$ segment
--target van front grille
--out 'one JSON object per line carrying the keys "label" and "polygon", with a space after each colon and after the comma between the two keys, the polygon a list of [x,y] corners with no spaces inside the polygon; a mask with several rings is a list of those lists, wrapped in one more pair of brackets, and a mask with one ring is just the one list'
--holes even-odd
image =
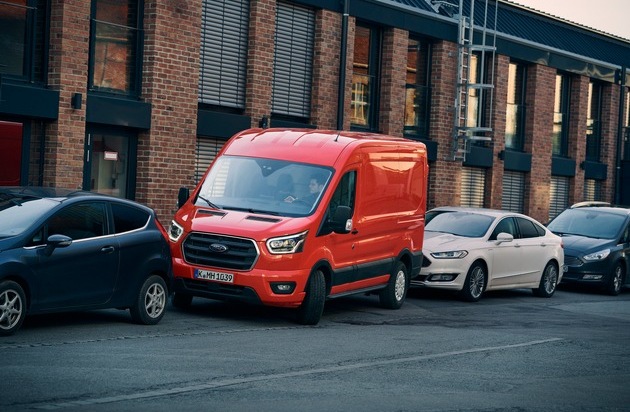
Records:
{"label": "van front grille", "polygon": [[258,250],[254,241],[250,239],[241,238],[205,233],[192,232],[186,239],[183,244],[183,252],[185,261],[190,264],[195,265],[229,269],[247,271],[252,269],[258,257]]}

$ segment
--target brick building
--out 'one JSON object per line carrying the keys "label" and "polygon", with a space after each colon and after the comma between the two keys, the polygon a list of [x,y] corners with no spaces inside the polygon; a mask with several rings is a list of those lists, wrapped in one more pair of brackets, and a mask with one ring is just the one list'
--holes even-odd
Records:
{"label": "brick building", "polygon": [[630,204],[629,81],[630,41],[502,0],[475,1],[479,9],[489,5],[497,53],[474,56],[475,65],[487,70],[470,74],[489,78],[494,87],[488,99],[471,93],[472,110],[479,120],[492,126],[487,140],[472,143],[464,161],[453,161],[454,102],[458,85],[458,18],[445,3],[425,0],[0,0],[0,184],[62,186],[92,190],[138,200],[156,209],[165,224],[174,212],[178,187],[193,186],[227,138],[239,130],[260,125],[374,131],[425,141],[430,155],[429,207],[444,205],[484,206],[524,212],[544,222],[572,203],[591,199]]}

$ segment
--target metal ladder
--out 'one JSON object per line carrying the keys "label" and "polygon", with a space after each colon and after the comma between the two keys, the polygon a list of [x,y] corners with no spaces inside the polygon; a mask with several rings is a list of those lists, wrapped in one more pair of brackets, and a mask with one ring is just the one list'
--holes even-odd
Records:
{"label": "metal ladder", "polygon": [[[464,15],[464,0],[459,0],[459,12],[455,17],[459,17],[458,34],[458,67],[455,102],[454,107],[454,125],[452,135],[452,146],[451,155],[447,160],[464,162],[471,149],[472,141],[492,141],[492,114],[494,83],[494,65],[496,46],[496,19],[498,8],[496,0],[494,14],[492,32],[488,32],[488,6],[489,0],[466,0],[469,6],[467,15]],[[483,24],[475,25],[475,3],[485,2]],[[472,93],[478,97],[476,114],[469,113]],[[471,63],[475,57],[479,63],[475,67],[471,67]],[[490,74],[487,73],[486,65],[490,65],[491,69]],[[489,105],[485,102],[489,98]],[[484,115],[487,121],[483,121]],[[476,70],[475,74],[470,72]],[[480,32],[477,36],[476,31]]]}

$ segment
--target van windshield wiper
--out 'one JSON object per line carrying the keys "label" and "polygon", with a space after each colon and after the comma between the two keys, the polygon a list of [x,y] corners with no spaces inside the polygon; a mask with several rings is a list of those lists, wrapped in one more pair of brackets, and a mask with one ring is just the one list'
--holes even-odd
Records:
{"label": "van windshield wiper", "polygon": [[217,209],[221,209],[221,208],[213,203],[208,199],[200,195],[198,195],[198,198],[202,199],[205,202],[211,207]]}
{"label": "van windshield wiper", "polygon": [[225,209],[229,210],[242,211],[250,213],[259,214],[264,214],[276,216],[277,216],[281,215],[277,212],[272,211],[255,209],[251,208],[235,207],[229,206],[231,207],[225,207]]}

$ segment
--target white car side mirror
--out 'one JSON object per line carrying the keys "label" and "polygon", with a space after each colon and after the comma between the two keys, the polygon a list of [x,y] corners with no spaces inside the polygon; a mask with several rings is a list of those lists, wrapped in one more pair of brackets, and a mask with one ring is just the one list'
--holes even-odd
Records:
{"label": "white car side mirror", "polygon": [[497,239],[496,243],[497,245],[506,242],[512,242],[513,240],[513,235],[503,232],[502,232],[497,235]]}

